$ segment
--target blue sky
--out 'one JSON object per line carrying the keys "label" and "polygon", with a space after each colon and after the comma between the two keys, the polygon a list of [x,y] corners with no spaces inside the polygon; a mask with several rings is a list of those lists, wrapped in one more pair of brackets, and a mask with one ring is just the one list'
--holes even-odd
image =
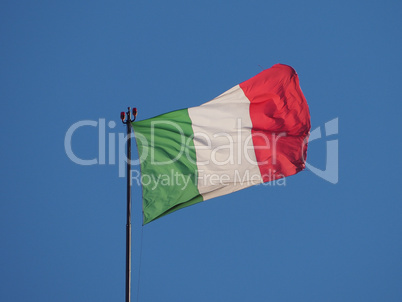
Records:
{"label": "blue sky", "polygon": [[[119,177],[117,164],[79,166],[66,157],[64,138],[71,125],[82,120],[116,122],[116,128],[106,128],[107,134],[125,133],[118,114],[129,106],[138,107],[140,120],[177,109],[199,105],[278,62],[295,67],[310,108],[313,130],[335,118],[339,119],[339,134],[309,144],[308,163],[325,170],[326,142],[337,138],[339,144],[339,183],[331,184],[308,170],[286,179],[286,186],[257,186],[184,209],[141,227],[141,188],[133,187],[133,300],[146,301],[402,301],[402,259],[402,210],[400,178],[401,123],[402,5],[397,1],[220,1],[1,1],[0,8],[0,92],[2,104],[0,211],[0,301],[124,301],[125,267],[125,179]],[[77,155],[87,160],[98,156],[98,128],[83,127],[73,135],[72,148]],[[140,274],[141,233],[143,237]]]}

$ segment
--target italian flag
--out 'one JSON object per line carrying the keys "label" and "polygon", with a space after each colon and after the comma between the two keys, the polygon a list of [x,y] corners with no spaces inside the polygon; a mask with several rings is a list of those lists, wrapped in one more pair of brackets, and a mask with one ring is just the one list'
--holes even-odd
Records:
{"label": "italian flag", "polygon": [[300,87],[297,74],[291,66],[277,64],[272,67],[237,85],[210,101],[200,106],[174,111],[145,120],[132,123],[138,148],[143,192],[143,225],[160,217],[190,205],[255,185],[295,174],[304,169],[307,150],[307,144],[310,127],[310,118],[308,106]]}

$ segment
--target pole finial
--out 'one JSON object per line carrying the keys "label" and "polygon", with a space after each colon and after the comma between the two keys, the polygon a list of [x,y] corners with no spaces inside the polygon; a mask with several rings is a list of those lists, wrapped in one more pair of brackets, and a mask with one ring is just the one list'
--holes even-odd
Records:
{"label": "pole finial", "polygon": [[[128,124],[126,123],[134,122],[136,118],[137,114],[137,108],[134,107],[132,110],[132,114],[131,112],[131,108],[129,106],[127,112],[121,112],[120,116],[120,120],[121,118],[123,124]],[[130,117],[132,116],[133,118]]]}

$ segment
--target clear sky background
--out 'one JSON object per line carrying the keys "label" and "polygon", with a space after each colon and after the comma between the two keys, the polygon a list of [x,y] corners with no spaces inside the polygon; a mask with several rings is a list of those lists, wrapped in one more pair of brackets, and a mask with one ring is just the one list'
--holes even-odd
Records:
{"label": "clear sky background", "polygon": [[[140,120],[177,109],[199,105],[278,62],[295,67],[310,108],[313,129],[339,117],[339,135],[310,142],[307,162],[324,170],[327,139],[339,139],[339,183],[331,184],[308,170],[286,179],[286,186],[257,186],[186,208],[141,227],[141,188],[133,187],[133,234],[132,301],[144,301],[240,301],[402,301],[402,263],[401,132],[402,3],[398,1],[6,1],[0,1],[1,181],[0,188],[0,301],[124,301],[125,275],[125,226],[126,180],[118,177],[118,166],[108,163],[108,151],[105,165],[81,166],[72,162],[65,153],[64,138],[70,126],[81,120],[116,122],[116,128],[106,128],[107,135],[125,132],[118,115],[129,106],[138,107]],[[73,152],[84,160],[98,157],[98,127],[82,127],[73,135]],[[140,274],[141,232],[143,236]]]}

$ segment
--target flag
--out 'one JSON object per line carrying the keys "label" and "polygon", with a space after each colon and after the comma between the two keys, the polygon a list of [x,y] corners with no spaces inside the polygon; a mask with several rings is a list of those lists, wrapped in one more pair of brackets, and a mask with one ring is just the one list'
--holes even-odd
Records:
{"label": "flag", "polygon": [[297,74],[291,66],[278,64],[237,85],[210,101],[199,106],[170,112],[156,117],[132,123],[138,148],[139,155],[143,196],[143,225],[164,215],[199,202],[230,193],[258,184],[275,180],[295,174],[304,169],[307,150],[307,142],[310,129],[310,116],[308,106],[300,87]]}

